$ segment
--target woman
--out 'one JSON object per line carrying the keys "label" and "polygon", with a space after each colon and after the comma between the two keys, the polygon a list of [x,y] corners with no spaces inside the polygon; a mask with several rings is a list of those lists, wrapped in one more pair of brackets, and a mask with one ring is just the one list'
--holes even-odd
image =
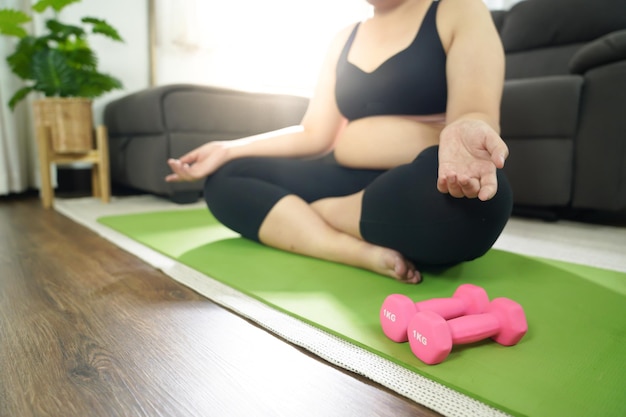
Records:
{"label": "woman", "polygon": [[[340,32],[333,41],[301,125],[239,140],[208,143],[169,163],[172,170],[166,181],[192,181],[207,177],[204,193],[210,211],[224,224],[246,237],[276,248],[370,270],[407,283],[421,282],[420,268],[452,265],[481,256],[494,244],[510,215],[512,204],[511,191],[501,171],[509,152],[498,133],[504,66],[502,46],[486,6],[479,0],[368,0],[374,10],[373,16]],[[333,160],[314,158],[332,152]]]}

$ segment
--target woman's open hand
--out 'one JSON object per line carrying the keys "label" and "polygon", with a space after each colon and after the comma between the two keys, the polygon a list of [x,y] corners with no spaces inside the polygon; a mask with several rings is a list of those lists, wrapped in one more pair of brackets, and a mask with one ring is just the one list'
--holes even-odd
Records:
{"label": "woman's open hand", "polygon": [[505,160],[508,156],[508,148],[496,131],[483,120],[460,120],[447,126],[441,133],[439,152],[439,169],[437,186],[439,191],[443,193],[448,193],[454,197],[478,198],[483,201],[490,199],[497,193],[497,185],[496,168],[503,168]]}
{"label": "woman's open hand", "polygon": [[173,172],[165,177],[167,182],[194,181],[201,179],[213,173],[227,161],[228,147],[224,142],[214,141],[201,146],[183,156],[179,159],[169,159],[167,162]]}

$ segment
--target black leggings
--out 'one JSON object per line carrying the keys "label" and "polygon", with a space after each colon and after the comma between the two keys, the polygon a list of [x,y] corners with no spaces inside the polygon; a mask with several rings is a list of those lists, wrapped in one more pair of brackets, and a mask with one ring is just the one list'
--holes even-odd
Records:
{"label": "black leggings", "polygon": [[493,199],[483,202],[477,199],[457,198],[438,192],[436,185],[438,170],[438,147],[434,146],[423,151],[413,162],[387,170],[370,170],[346,168],[328,160],[305,160],[256,157],[232,160],[206,179],[204,196],[211,212],[222,223],[247,238],[258,241],[258,231],[268,212],[283,197],[293,194],[310,203],[323,198],[350,195],[365,189],[359,229],[365,241],[385,247],[395,249],[414,262],[418,268],[448,266],[477,258],[491,248],[507,222],[512,210],[512,192],[503,172],[498,171],[498,191]]}

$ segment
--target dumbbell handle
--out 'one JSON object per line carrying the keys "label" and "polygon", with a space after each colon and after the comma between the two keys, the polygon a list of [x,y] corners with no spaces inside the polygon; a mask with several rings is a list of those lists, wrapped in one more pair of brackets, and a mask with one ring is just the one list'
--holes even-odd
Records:
{"label": "dumbbell handle", "polygon": [[472,284],[462,284],[457,289],[452,297],[430,299],[416,302],[404,294],[390,294],[383,303],[380,310],[380,320],[383,331],[387,337],[396,342],[408,342],[407,328],[409,323],[415,314],[421,311],[430,311],[437,314],[445,319],[451,319],[464,315],[482,313],[486,311],[489,305],[489,299],[486,291],[482,288]]}
{"label": "dumbbell handle", "polygon": [[499,333],[501,325],[500,322],[495,315],[487,313],[459,317],[448,321],[447,323],[450,330],[451,337],[454,344],[463,344],[472,343],[494,336]]}
{"label": "dumbbell handle", "polygon": [[417,311],[431,311],[436,313],[446,319],[448,319],[461,316],[466,313],[467,303],[461,299],[457,298],[434,298],[415,303]]}

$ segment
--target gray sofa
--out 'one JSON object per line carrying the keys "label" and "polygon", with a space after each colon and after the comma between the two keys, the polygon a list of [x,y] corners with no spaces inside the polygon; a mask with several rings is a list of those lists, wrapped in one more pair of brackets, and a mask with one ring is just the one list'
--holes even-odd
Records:
{"label": "gray sofa", "polygon": [[[584,209],[615,211],[626,209],[626,0],[527,0],[517,4],[510,11],[496,11],[492,14],[506,50],[507,69],[501,116],[502,134],[512,153],[505,168],[513,188],[515,205],[518,210],[537,210],[551,213]],[[202,183],[167,184],[163,179],[168,171],[167,158],[176,157],[209,140],[225,140],[266,131],[298,123],[306,108],[307,99],[303,97],[253,93],[199,85],[167,85],[138,92],[109,103],[105,110],[105,123],[109,130],[112,182],[167,197],[179,202],[196,201],[202,189]]]}
{"label": "gray sofa", "polygon": [[588,209],[614,211],[626,208],[626,0],[526,0],[515,5],[511,10],[492,12],[505,49],[507,69],[501,119],[502,134],[511,151],[506,170],[513,186],[516,207]]}
{"label": "gray sofa", "polygon": [[106,105],[104,118],[109,134],[111,179],[114,185],[119,185],[167,197],[178,203],[185,203],[197,201],[203,186],[202,182],[166,183],[163,178],[171,171],[166,162],[168,158],[180,156],[200,145],[212,140],[228,140],[265,132],[300,123],[308,103],[308,98],[296,96],[254,93],[201,85],[176,84],[157,87],[134,93]]}

